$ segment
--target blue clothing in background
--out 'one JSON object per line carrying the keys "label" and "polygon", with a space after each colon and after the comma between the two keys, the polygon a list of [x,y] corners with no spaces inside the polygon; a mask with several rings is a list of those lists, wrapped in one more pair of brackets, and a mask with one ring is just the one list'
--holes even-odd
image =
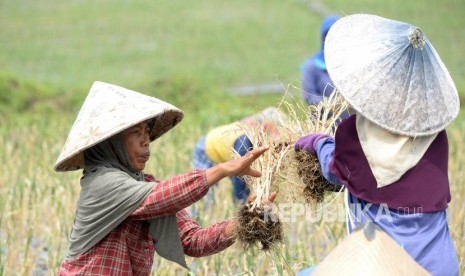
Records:
{"label": "blue clothing in background", "polygon": [[312,275],[315,270],[316,270],[317,266],[315,265],[310,267],[309,267],[300,271],[295,275],[298,276],[307,276]]}
{"label": "blue clothing in background", "polygon": [[206,136],[204,136],[200,138],[195,147],[193,157],[193,167],[196,169],[206,169],[210,168],[214,166],[213,162],[210,161],[206,154],[205,148],[206,146]]}
{"label": "blue clothing in background", "polygon": [[[210,168],[215,165],[210,161],[205,152],[206,136],[204,136],[199,139],[194,149],[193,158],[193,165],[194,169],[206,169]],[[214,191],[215,187],[213,184],[210,188],[204,198],[205,206],[205,210],[211,209],[214,203]],[[192,204],[189,210],[189,214],[192,218],[199,219],[199,209],[197,204]]]}
{"label": "blue clothing in background", "polygon": [[[247,187],[246,183],[243,178],[235,176],[230,178],[233,184],[233,194],[235,199],[241,203],[245,203],[249,195],[249,190]],[[251,150],[253,146],[250,140],[246,135],[241,135],[235,142],[233,147],[236,152],[241,156],[245,156],[247,152]]]}
{"label": "blue clothing in background", "polygon": [[[347,222],[349,232],[351,232],[358,226],[362,224],[366,221],[372,221],[390,236],[402,247],[423,267],[433,275],[458,275],[458,261],[448,228],[446,210],[436,212],[424,213],[418,212],[409,214],[385,208],[381,205],[374,204],[361,200],[354,196],[348,193],[348,209],[350,218]],[[329,167],[332,160],[335,147],[334,139],[331,137],[319,140],[315,149],[322,169],[323,175],[327,180],[334,184],[341,185],[337,178],[330,172]]]}
{"label": "blue clothing in background", "polygon": [[301,68],[302,76],[301,80],[302,84],[303,94],[304,99],[308,105],[316,105],[322,101],[323,97],[329,97],[332,93],[334,89],[333,84],[330,78],[326,69],[322,70],[316,67],[313,58],[311,58],[304,62]]}
{"label": "blue clothing in background", "polygon": [[[206,154],[205,149],[205,136],[201,137],[195,147],[193,157],[193,164],[194,168],[199,169],[207,169],[213,167],[214,163],[210,160]],[[239,203],[243,203],[248,199],[249,191],[243,178],[234,176],[235,177],[229,177],[233,185],[233,194],[234,200]],[[234,150],[241,156],[243,156],[254,147],[253,146],[247,135],[243,135],[237,138],[233,146]],[[213,194],[214,186],[212,186],[206,196],[207,205],[213,204],[214,199]]]}
{"label": "blue clothing in background", "polygon": [[320,34],[321,38],[321,46],[318,52],[303,63],[301,67],[301,79],[303,92],[303,96],[307,104],[317,104],[325,97],[330,96],[334,89],[333,84],[327,72],[324,54],[324,40],[330,28],[340,17],[335,16],[326,17],[321,26]]}

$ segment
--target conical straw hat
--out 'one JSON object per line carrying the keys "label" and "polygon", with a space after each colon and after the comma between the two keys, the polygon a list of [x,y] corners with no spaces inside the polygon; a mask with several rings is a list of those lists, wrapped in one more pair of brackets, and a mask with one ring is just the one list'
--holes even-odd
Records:
{"label": "conical straw hat", "polygon": [[361,14],[347,16],[340,19],[332,26],[326,38],[325,45],[325,56],[328,72],[336,87],[353,108],[366,118],[378,125],[394,133],[415,137],[428,135],[439,132],[455,119],[458,114],[460,107],[459,99],[455,85],[448,71],[430,42],[421,30],[413,25],[372,15]]}
{"label": "conical straw hat", "polygon": [[151,97],[115,85],[97,81],[93,84],[73,125],[63,148],[53,168],[57,171],[64,171],[77,170],[83,168],[83,151],[112,136],[132,126],[149,119],[155,118],[155,122],[150,137],[152,141],[164,134],[182,120],[183,114],[181,110],[170,104],[153,97]]}
{"label": "conical straw hat", "polygon": [[312,276],[325,275],[346,275],[373,275],[382,276],[405,275],[431,275],[422,267],[403,249],[390,237],[384,232],[375,227],[370,223],[363,229],[359,229],[352,233],[329,254],[316,268]]}

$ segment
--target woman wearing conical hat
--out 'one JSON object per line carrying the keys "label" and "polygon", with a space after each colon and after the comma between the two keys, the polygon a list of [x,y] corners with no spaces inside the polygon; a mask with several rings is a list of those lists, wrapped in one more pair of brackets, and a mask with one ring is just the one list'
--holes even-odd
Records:
{"label": "woman wearing conical hat", "polygon": [[307,150],[318,157],[325,178],[331,182],[346,187],[347,219],[348,232],[370,220],[391,237],[428,272],[434,275],[458,275],[458,260],[448,228],[446,210],[451,199],[448,176],[448,142],[445,128],[457,117],[459,110],[459,100],[456,88],[447,70],[434,48],[420,29],[409,24],[372,15],[359,14],[342,17],[331,28],[326,39],[325,52],[327,68],[336,88],[356,112],[339,125],[334,138],[319,134],[310,134],[299,139],[295,146],[295,150]]}
{"label": "woman wearing conical hat", "polygon": [[259,172],[250,168],[251,163],[267,149],[263,147],[252,150],[249,154],[241,158],[226,162],[205,170],[197,170],[176,176],[166,181],[156,181],[152,176],[142,173],[150,156],[149,143],[162,135],[181,121],[183,114],[181,110],[163,101],[111,84],[95,81],[79,113],[55,166],[56,171],[84,170],[80,182],[81,188],[72,229],[69,238],[69,251],[59,270],[59,275],[150,275],[155,251],[162,257],[186,267],[184,253],[197,257],[214,254],[230,246],[234,241],[236,225],[234,220],[224,221],[202,229],[183,209],[200,199],[208,192],[209,187],[223,178],[235,175],[260,176]]}

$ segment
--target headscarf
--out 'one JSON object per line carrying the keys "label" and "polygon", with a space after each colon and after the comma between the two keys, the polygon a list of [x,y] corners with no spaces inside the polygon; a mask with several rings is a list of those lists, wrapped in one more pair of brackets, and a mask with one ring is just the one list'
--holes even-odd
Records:
{"label": "headscarf", "polygon": [[84,174],[85,175],[90,167],[94,167],[103,166],[107,168],[115,168],[127,173],[136,180],[140,181],[144,181],[143,173],[134,171],[131,165],[126,152],[124,143],[123,132],[121,132],[105,140],[89,149],[84,152],[84,161],[85,165]]}
{"label": "headscarf", "polygon": [[415,166],[421,160],[428,149],[437,136],[437,133],[431,135],[418,137],[412,137],[394,134],[376,125],[361,115],[356,115],[356,128],[360,143],[377,183],[378,188],[393,184],[398,180],[409,170]]}
{"label": "headscarf", "polygon": [[[84,151],[84,174],[81,180],[81,192],[78,200],[75,218],[70,237],[70,245],[67,258],[74,258],[86,252],[94,246],[127,218],[131,213],[135,211],[150,193],[157,184],[153,182],[145,182],[143,173],[134,171],[130,164],[124,144],[123,134],[121,132]],[[160,256],[175,262],[187,268],[177,226],[176,214],[150,220],[149,232],[155,243],[155,249]]]}

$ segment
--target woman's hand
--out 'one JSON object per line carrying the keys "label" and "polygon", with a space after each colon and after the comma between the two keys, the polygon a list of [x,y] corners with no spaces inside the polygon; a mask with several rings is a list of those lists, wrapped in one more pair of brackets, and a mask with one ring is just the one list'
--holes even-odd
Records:
{"label": "woman's hand", "polygon": [[328,135],[324,134],[317,133],[313,133],[299,138],[294,147],[296,151],[303,150],[309,151],[312,155],[316,155],[316,151],[317,143],[322,139],[329,137]]}
{"label": "woman's hand", "polygon": [[[275,193],[277,192],[272,192],[268,198],[269,199],[266,199],[262,200],[262,204],[265,205],[271,202],[274,202],[275,199],[277,194]],[[256,199],[256,195],[254,194],[252,195],[250,195],[247,200],[247,203],[251,203]]]}
{"label": "woman's hand", "polygon": [[251,168],[251,164],[269,148],[267,147],[259,147],[248,152],[245,156],[222,163],[215,166],[206,170],[206,174],[207,184],[212,185],[216,183],[220,180],[225,177],[234,176],[250,176],[257,177],[262,176],[260,172]]}

